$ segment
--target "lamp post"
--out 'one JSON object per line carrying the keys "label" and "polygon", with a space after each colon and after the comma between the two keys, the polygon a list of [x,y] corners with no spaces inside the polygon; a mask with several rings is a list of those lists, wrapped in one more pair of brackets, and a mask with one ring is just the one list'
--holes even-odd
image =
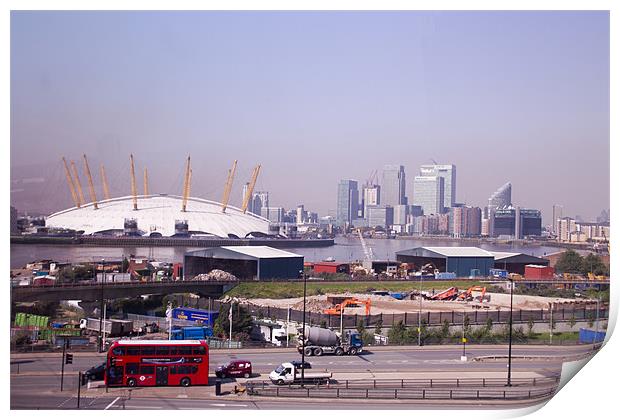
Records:
{"label": "lamp post", "polygon": [[421,321],[422,301],[422,275],[420,275],[419,288],[419,303],[418,324],[418,346],[421,346]]}
{"label": "lamp post", "polygon": [[511,386],[511,362],[512,340],[513,316],[513,297],[514,281],[511,277],[510,282],[510,305],[509,328],[509,342],[508,365],[508,369],[507,386]]}
{"label": "lamp post", "polygon": [[550,311],[550,316],[549,335],[549,344],[552,345],[553,333],[553,302],[551,302],[549,303]]}
{"label": "lamp post", "polygon": [[305,272],[302,272],[303,282],[303,305],[302,328],[302,355],[301,378],[301,382],[302,382],[301,386],[303,387],[305,382],[305,349],[306,339],[305,335],[306,321],[306,281],[307,277]]}
{"label": "lamp post", "polygon": [[[104,284],[105,276],[104,261],[102,258],[102,270],[101,287],[100,304],[99,319],[100,317],[99,328],[99,334],[98,336],[99,346],[98,350],[100,354],[103,350],[103,323],[104,301]],[[95,279],[96,277],[96,264],[94,268],[95,272]]]}

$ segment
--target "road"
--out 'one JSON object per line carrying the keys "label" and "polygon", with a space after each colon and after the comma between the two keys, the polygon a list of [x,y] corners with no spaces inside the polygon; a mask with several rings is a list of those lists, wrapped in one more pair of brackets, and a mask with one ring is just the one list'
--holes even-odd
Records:
{"label": "road", "polygon": [[[394,347],[375,349],[358,356],[326,356],[305,358],[313,364],[313,369],[327,369],[333,372],[336,379],[403,378],[424,378],[428,377],[457,378],[506,377],[507,359],[474,361],[473,357],[488,356],[507,356],[507,347],[503,346],[470,346],[465,349],[469,360],[465,362],[459,360],[463,350],[459,346],[415,347]],[[61,354],[13,354],[11,358],[11,408],[75,408],[77,400],[71,400],[77,393],[77,373],[104,361],[105,356],[92,353],[74,353],[74,364],[65,366],[64,394],[59,392],[60,382]],[[134,393],[131,402],[125,400],[125,408],[139,408],[140,403],[145,407],[153,408],[165,403],[175,408],[278,408],[278,404],[290,409],[291,402],[267,401],[242,401],[247,407],[230,405],[230,401],[213,398],[213,387],[192,387],[185,389],[173,387],[148,389],[149,394],[158,396],[158,400],[145,403],[143,390]],[[547,346],[513,346],[512,377],[524,377],[557,375],[561,372],[562,357],[578,358],[590,350],[590,346],[553,347]],[[211,369],[232,359],[247,359],[252,361],[256,379],[266,379],[266,375],[283,361],[297,360],[301,357],[294,349],[260,350],[231,350],[213,350],[210,355]],[[118,395],[119,389],[111,390],[109,396],[102,390],[87,390],[83,389],[83,396],[87,398],[82,406],[101,410],[103,402],[112,402]],[[301,407],[319,408],[321,404],[315,402],[294,402]],[[381,402],[364,402],[374,406],[384,408]],[[338,401],[338,408],[344,408],[350,403]],[[420,403],[409,403],[412,407],[421,408]],[[38,398],[32,400],[32,394],[37,394]],[[227,384],[231,390],[234,383]],[[540,360],[533,357],[545,357]],[[351,403],[351,407],[360,405]],[[118,408],[115,403],[111,408]],[[229,404],[221,406],[212,404]]]}

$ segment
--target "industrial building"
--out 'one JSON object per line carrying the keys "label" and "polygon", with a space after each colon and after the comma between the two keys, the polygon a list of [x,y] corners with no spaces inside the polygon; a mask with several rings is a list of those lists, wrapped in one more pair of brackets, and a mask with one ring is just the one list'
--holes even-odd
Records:
{"label": "industrial building", "polygon": [[526,265],[534,265],[547,267],[549,264],[549,260],[545,259],[522,253],[501,252],[489,251],[495,258],[494,268],[508,271],[510,273],[516,273],[524,275],[526,270]]}
{"label": "industrial building", "polygon": [[489,273],[489,269],[494,268],[504,270],[510,273],[516,273],[524,275],[527,265],[549,266],[549,260],[522,253],[501,252],[489,251],[475,247],[421,247],[408,250],[398,251],[396,255],[399,262],[415,264],[418,268],[430,263],[441,272],[453,272],[458,277],[468,277],[472,275],[472,270],[479,270],[479,275],[486,277]]}
{"label": "industrial building", "polygon": [[304,257],[300,255],[265,246],[223,246],[187,252],[184,257],[184,280],[190,280],[200,274],[206,274],[216,269],[231,273],[239,279],[252,279],[256,280],[271,279],[287,279],[298,278],[304,267]]}
{"label": "industrial building", "polygon": [[468,277],[474,274],[480,276],[488,276],[490,269],[494,267],[494,254],[480,248],[472,247],[419,247],[415,248],[396,252],[396,258],[398,262],[414,264],[418,268],[431,263],[435,268],[441,272],[451,272],[455,273],[457,277]]}

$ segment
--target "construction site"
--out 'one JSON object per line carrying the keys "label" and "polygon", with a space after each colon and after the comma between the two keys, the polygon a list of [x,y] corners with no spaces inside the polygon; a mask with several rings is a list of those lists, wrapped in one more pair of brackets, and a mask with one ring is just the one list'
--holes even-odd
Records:
{"label": "construction site", "polygon": [[[423,291],[421,301],[418,292],[391,294],[386,292],[382,295],[376,292],[372,294],[353,293],[326,295],[315,295],[306,297],[306,311],[330,315],[339,315],[344,308],[344,314],[362,316],[369,315],[410,313],[420,311],[426,312],[467,311],[478,311],[482,310],[495,311],[503,311],[510,310],[510,293],[488,293],[483,286],[459,291],[456,286],[434,294]],[[570,299],[513,294],[512,310],[548,310],[553,303],[554,309],[578,307],[595,304],[592,300],[579,298]],[[303,298],[291,298],[287,299],[241,299],[241,302],[262,307],[280,308],[301,311],[304,305]]]}

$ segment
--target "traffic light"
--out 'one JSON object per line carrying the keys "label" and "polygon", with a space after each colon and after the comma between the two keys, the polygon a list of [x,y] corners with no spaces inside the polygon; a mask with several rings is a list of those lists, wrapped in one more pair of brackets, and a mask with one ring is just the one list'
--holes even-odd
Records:
{"label": "traffic light", "polygon": [[67,353],[65,357],[65,364],[72,364],[73,362],[73,354]]}

